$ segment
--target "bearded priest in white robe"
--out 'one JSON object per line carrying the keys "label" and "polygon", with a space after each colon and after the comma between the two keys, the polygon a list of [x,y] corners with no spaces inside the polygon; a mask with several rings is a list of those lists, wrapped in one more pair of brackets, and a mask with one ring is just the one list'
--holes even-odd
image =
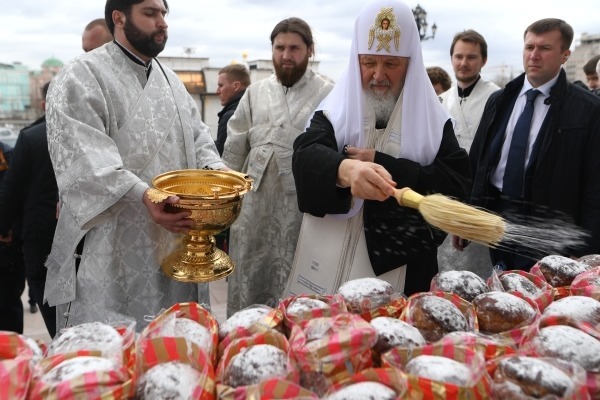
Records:
{"label": "bearded priest in white robe", "polygon": [[246,171],[254,180],[252,191],[245,195],[240,215],[230,229],[230,254],[236,265],[236,269],[228,278],[227,316],[255,303],[277,306],[288,279],[302,217],[298,207],[291,167],[292,143],[297,136],[303,132],[316,107],[332,88],[332,84],[308,68],[309,59],[314,53],[314,43],[311,30],[306,22],[298,18],[288,18],[277,24],[271,34],[273,61],[276,73],[267,79],[254,83],[248,87],[228,125],[228,134],[223,155],[224,162],[232,169]]}
{"label": "bearded priest in white robe", "polygon": [[[95,321],[107,322],[136,321],[136,330],[141,330],[149,318],[175,303],[192,301],[209,304],[208,285],[176,282],[162,273],[160,264],[174,249],[192,223],[187,212],[172,214],[164,212],[165,204],[180,201],[175,195],[158,204],[150,202],[147,191],[154,176],[168,171],[191,168],[225,169],[208,130],[202,122],[196,105],[175,73],[159,63],[155,58],[163,49],[167,40],[166,3],[161,0],[145,0],[137,4],[115,0],[107,0],[105,12],[106,21],[116,40],[77,58],[65,66],[51,84],[48,102],[48,143],[59,189],[60,214],[51,253],[46,264],[48,269],[45,296],[50,305],[57,305],[57,328]],[[75,248],[80,242],[84,245],[79,255]],[[76,272],[76,259],[80,261]]]}

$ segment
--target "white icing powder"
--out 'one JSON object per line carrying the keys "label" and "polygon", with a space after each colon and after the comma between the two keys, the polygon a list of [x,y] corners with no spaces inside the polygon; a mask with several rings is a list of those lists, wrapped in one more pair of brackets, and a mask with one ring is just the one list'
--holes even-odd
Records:
{"label": "white icing powder", "polygon": [[48,347],[47,354],[48,357],[58,354],[62,354],[81,350],[96,351],[100,351],[103,356],[111,359],[119,363],[122,363],[123,339],[116,329],[109,325],[98,322],[80,324],[67,329],[58,337],[53,340]]}
{"label": "white icing powder", "polygon": [[532,384],[538,385],[551,390],[551,393],[562,397],[570,395],[574,388],[574,382],[563,370],[553,365],[538,358],[522,356],[515,356],[502,360],[496,372],[496,377],[502,372],[510,379],[515,380],[525,386]]}
{"label": "white icing powder", "polygon": [[452,270],[439,273],[435,278],[435,283],[441,291],[455,293],[465,300],[470,301],[479,294],[489,291],[485,282],[476,274],[470,271],[460,271]]}
{"label": "white icing powder", "polygon": [[293,300],[288,306],[286,310],[287,314],[292,316],[297,315],[315,309],[327,309],[331,307],[325,302],[317,299],[302,297],[300,297]]}
{"label": "white icing powder", "polygon": [[175,337],[183,337],[198,345],[202,349],[209,352],[212,346],[211,339],[211,335],[208,329],[197,322],[187,318],[175,318]]}
{"label": "white icing powder", "polygon": [[188,400],[193,398],[192,396],[201,379],[201,373],[189,365],[181,362],[172,361],[172,362],[158,364],[146,371],[140,378],[136,386],[136,398],[147,400],[161,400],[165,399],[174,400]]}
{"label": "white icing powder", "polygon": [[590,286],[600,286],[600,276],[597,276],[586,280],[587,284]]}
{"label": "white icing powder", "polygon": [[557,357],[567,361],[576,362],[588,371],[596,372],[600,372],[600,341],[582,331],[572,327],[564,325],[555,325],[546,327],[541,329],[537,336],[532,339],[532,345],[541,355],[551,357]]}
{"label": "white icing powder", "polygon": [[432,295],[420,297],[416,302],[420,304],[424,312],[436,323],[443,326],[447,332],[452,331],[465,331],[469,328],[465,317],[455,304],[444,298]]}
{"label": "white icing powder", "polygon": [[471,380],[472,373],[470,369],[467,365],[445,357],[429,355],[422,355],[416,357],[408,362],[405,368],[406,372],[415,375],[423,377],[434,381],[450,383],[459,386],[466,386]]}
{"label": "white icing powder", "polygon": [[544,310],[543,315],[546,316],[550,315],[557,316],[566,316],[579,321],[591,323],[593,325],[600,323],[600,302],[590,297],[582,296],[568,296],[552,303]]}
{"label": "white icing powder", "polygon": [[[527,320],[535,315],[535,311],[532,306],[523,299],[509,293],[496,291],[483,294],[477,297],[473,302],[477,310],[479,316],[480,312],[499,314],[504,316],[519,315],[525,315]],[[492,300],[484,305],[480,303],[486,298]]]}
{"label": "white icing powder", "polygon": [[587,265],[563,256],[555,255],[551,255],[545,257],[539,261],[540,267],[544,266],[551,271],[552,274],[556,274],[557,276],[545,277],[552,286],[557,286],[562,279],[568,278],[572,279],[589,268]]}
{"label": "white icing powder", "polygon": [[516,273],[505,273],[500,278],[501,282],[505,290],[510,291],[516,291],[526,296],[531,296],[535,295],[541,291],[541,288],[537,287],[534,283],[524,276]]}
{"label": "white icing powder", "polygon": [[270,344],[257,344],[243,349],[231,359],[226,371],[227,381],[230,386],[235,387],[257,384],[268,378],[275,377],[284,377],[287,373],[287,356],[284,351]]}
{"label": "white icing powder", "polygon": [[237,328],[239,327],[248,328],[253,324],[258,321],[269,312],[271,311],[271,307],[263,306],[261,307],[254,307],[241,310],[235,313],[222,324],[219,327],[219,338],[222,339]]}
{"label": "white icing powder", "polygon": [[592,254],[580,257],[577,261],[578,261],[587,265],[590,267],[596,267],[600,266],[600,255],[598,254]]}
{"label": "white icing powder", "polygon": [[338,292],[345,300],[351,303],[359,302],[365,298],[369,298],[371,301],[372,309],[390,302],[390,296],[394,293],[394,289],[391,284],[383,280],[376,278],[361,278],[348,281],[339,287]]}
{"label": "white icing powder", "polygon": [[43,375],[41,379],[44,383],[53,384],[57,384],[64,381],[69,380],[88,372],[111,371],[116,369],[116,365],[110,360],[104,357],[82,356],[71,358],[60,363]]}
{"label": "white icing powder", "polygon": [[324,398],[327,400],[394,400],[397,396],[395,391],[388,387],[378,382],[361,382],[359,383],[351,384]]}
{"label": "white icing powder", "polygon": [[380,339],[383,337],[388,343],[388,348],[399,346],[408,347],[422,346],[426,345],[426,341],[418,329],[407,323],[395,318],[381,316],[373,319],[369,322],[375,329]]}

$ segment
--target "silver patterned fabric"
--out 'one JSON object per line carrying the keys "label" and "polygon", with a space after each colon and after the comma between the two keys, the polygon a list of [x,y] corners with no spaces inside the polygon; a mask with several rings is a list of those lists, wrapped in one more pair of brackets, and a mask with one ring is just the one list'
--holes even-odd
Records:
{"label": "silver patterned fabric", "polygon": [[[160,262],[179,244],[180,237],[153,223],[141,198],[155,175],[172,170],[205,167],[216,169],[223,167],[207,127],[201,121],[196,105],[175,73],[153,61],[151,73],[147,79],[145,68],[129,59],[113,42],[97,50],[80,56],[63,68],[50,87],[47,112],[49,149],[59,188],[61,210],[51,253],[46,264],[48,269],[45,296],[50,305],[57,305],[57,328],[93,321],[109,322],[120,319],[136,320],[138,331],[146,324],[144,317],[154,315],[177,302],[192,301],[209,304],[208,286],[177,282],[164,275],[160,269]],[[79,268],[76,276],[74,255],[77,244],[85,234],[85,244]]]}
{"label": "silver patterned fabric", "polygon": [[302,219],[298,206],[291,165],[294,139],[304,131],[317,106],[331,89],[333,85],[308,68],[303,77],[290,88],[284,88],[273,74],[270,78],[252,84],[246,91],[228,125],[228,135],[222,159],[232,169],[245,172],[254,179],[253,190],[243,198],[241,213],[230,229],[230,255],[237,267],[228,280],[227,316],[231,316],[235,312],[253,304],[276,306],[285,288],[290,272]]}

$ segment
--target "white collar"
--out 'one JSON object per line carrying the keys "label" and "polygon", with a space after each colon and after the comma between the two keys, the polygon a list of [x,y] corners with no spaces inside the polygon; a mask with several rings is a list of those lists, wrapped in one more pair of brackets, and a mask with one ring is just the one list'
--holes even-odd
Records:
{"label": "white collar", "polygon": [[[554,78],[542,85],[536,88],[538,90],[546,97],[550,95],[550,91],[557,81],[560,74],[560,69]],[[529,90],[534,88],[533,86],[529,81],[526,75],[523,86],[519,95],[520,96]]]}

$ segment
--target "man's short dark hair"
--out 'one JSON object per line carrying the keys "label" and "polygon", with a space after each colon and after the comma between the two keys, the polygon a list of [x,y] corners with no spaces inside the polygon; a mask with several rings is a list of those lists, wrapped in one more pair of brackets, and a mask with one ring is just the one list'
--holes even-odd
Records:
{"label": "man's short dark hair", "polygon": [[247,69],[244,65],[240,64],[233,64],[223,67],[217,74],[226,74],[229,80],[234,82],[239,81],[244,88],[250,85],[251,82],[249,73]]}
{"label": "man's short dark hair", "polygon": [[597,65],[600,59],[600,55],[598,55],[593,57],[584,64],[583,69],[585,75],[593,75],[597,73],[596,68]]}
{"label": "man's short dark hair", "polygon": [[572,43],[574,36],[574,32],[572,27],[567,23],[563,20],[554,18],[547,18],[536,21],[527,27],[524,33],[524,38],[529,31],[537,35],[557,30],[560,32],[562,39],[562,46],[561,50],[564,51],[569,49]]}
{"label": "man's short dark hair", "polygon": [[426,68],[427,73],[432,85],[438,84],[439,83],[444,91],[446,91],[451,88],[452,83],[450,75],[441,67],[433,66],[435,67],[430,67]]}
{"label": "man's short dark hair", "polygon": [[[131,8],[135,5],[143,2],[145,0],[107,0],[105,7],[105,20],[109,30],[114,37],[114,33],[115,25],[112,19],[112,14],[114,10],[123,12],[127,15],[130,15]],[[164,5],[168,13],[169,9],[167,0],[163,0]]]}
{"label": "man's short dark hair", "polygon": [[314,42],[311,29],[309,25],[305,21],[301,19],[296,17],[292,17],[281,21],[276,25],[272,32],[270,37],[272,45],[276,36],[280,33],[286,33],[290,32],[300,35],[313,56],[315,53]]}
{"label": "man's short dark hair", "polygon": [[479,44],[481,53],[483,60],[487,60],[488,53],[487,52],[487,44],[483,36],[474,30],[470,29],[469,30],[465,30],[456,34],[453,39],[450,50],[450,54],[452,57],[454,50],[455,44],[460,40],[466,42],[475,44]]}

